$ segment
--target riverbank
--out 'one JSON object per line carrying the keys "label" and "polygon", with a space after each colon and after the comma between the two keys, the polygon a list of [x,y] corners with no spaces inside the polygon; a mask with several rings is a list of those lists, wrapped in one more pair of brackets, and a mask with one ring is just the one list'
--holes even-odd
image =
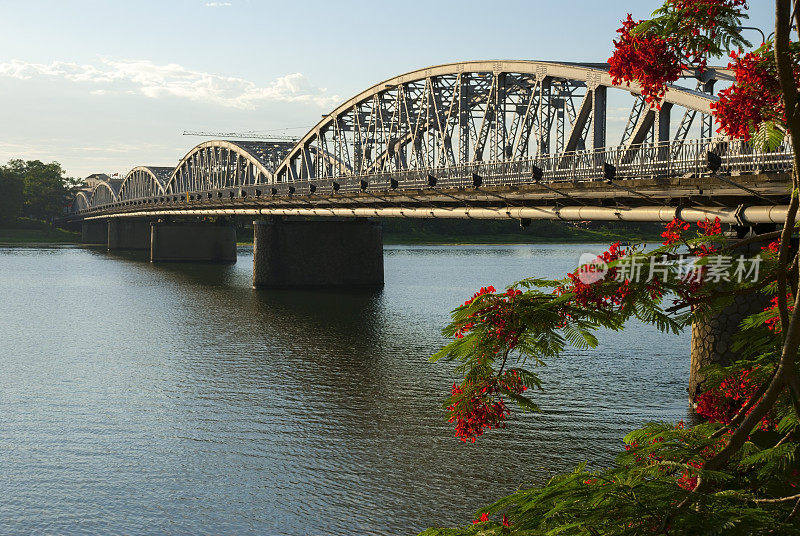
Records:
{"label": "riverbank", "polygon": [[58,228],[34,229],[14,229],[0,228],[0,245],[44,244],[77,244],[81,242],[81,234],[77,232],[73,232]]}

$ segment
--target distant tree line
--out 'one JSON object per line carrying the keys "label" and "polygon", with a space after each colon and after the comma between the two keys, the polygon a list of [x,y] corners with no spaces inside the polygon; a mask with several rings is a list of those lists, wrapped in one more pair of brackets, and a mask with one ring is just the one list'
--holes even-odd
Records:
{"label": "distant tree line", "polygon": [[38,160],[24,161],[20,159],[12,159],[4,166],[0,166],[0,226],[13,226],[21,217],[48,222],[63,214],[73,191],[82,181],[64,176],[65,172],[59,163],[53,162],[46,164]]}

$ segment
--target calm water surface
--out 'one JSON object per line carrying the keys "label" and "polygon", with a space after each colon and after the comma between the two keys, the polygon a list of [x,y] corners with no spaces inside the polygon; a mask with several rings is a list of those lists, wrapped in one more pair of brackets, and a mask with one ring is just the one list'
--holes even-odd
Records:
{"label": "calm water surface", "polygon": [[451,310],[484,284],[504,285],[527,276],[557,276],[574,267],[585,246],[398,246],[385,248],[386,289],[376,293],[254,291],[250,288],[252,249],[241,247],[237,265],[152,265],[132,255],[115,255],[79,248],[0,248],[0,534],[36,533],[67,534],[261,534],[278,535],[413,534],[429,526],[469,522],[475,510],[524,483],[537,483],[586,459],[602,465],[612,459],[625,432],[649,420],[685,418],[689,335],[665,335],[638,324],[621,334],[606,334],[595,351],[572,351],[542,370],[547,391],[536,396],[543,414],[516,416],[506,431],[488,434],[473,446],[456,440],[440,406],[453,380],[449,366],[426,361],[444,342],[439,333]]}

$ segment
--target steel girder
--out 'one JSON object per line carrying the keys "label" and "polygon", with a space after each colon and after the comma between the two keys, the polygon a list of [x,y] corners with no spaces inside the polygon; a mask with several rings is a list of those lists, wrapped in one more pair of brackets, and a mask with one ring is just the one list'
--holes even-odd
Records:
{"label": "steel girder", "polygon": [[91,190],[83,190],[77,192],[72,208],[72,212],[77,212],[81,210],[85,210],[91,207],[90,201],[91,199]]}
{"label": "steel girder", "polygon": [[209,141],[197,145],[183,158],[172,172],[165,184],[165,193],[171,194],[192,191],[235,187],[273,182],[273,170],[284,156],[295,145],[290,142],[259,142]]}
{"label": "steel girder", "polygon": [[[416,170],[483,162],[503,161],[604,147],[606,143],[606,88],[622,89],[635,95],[641,95],[639,87],[614,85],[604,64],[576,64],[528,61],[483,61],[447,64],[403,74],[375,85],[347,101],[325,117],[300,140],[277,167],[271,178],[276,182],[342,177],[403,170]],[[668,142],[669,110],[675,106],[710,117],[710,103],[716,99],[707,92],[672,86],[666,94],[660,114],[645,108],[637,97],[622,143],[634,147],[647,141],[647,136]],[[705,85],[714,78],[716,71],[711,69],[704,74]],[[721,71],[720,78],[729,78],[728,73]]]}
{"label": "steel girder", "polygon": [[[457,169],[476,164],[521,162],[534,157],[548,159],[556,170],[575,168],[606,146],[606,97],[608,88],[621,89],[635,97],[616,164],[623,165],[643,159],[643,148],[653,142],[671,142],[673,156],[679,157],[691,123],[698,113],[702,116],[703,133],[711,132],[710,103],[717,99],[710,94],[715,80],[731,80],[729,70],[708,68],[704,73],[688,72],[683,75],[699,80],[697,90],[671,86],[658,112],[644,105],[639,87],[613,85],[606,64],[583,64],[528,61],[476,61],[442,65],[414,71],[386,80],[354,96],[325,117],[297,142],[207,141],[191,149],[175,168],[136,167],[126,177],[117,196],[116,183],[95,188],[87,199],[89,207],[125,200],[258,185],[369,176],[380,174],[448,168]],[[685,110],[674,140],[669,140],[670,111],[675,107]]]}
{"label": "steel girder", "polygon": [[91,196],[89,200],[89,207],[95,207],[102,206],[111,203],[117,202],[118,198],[118,192],[117,187],[112,183],[102,181],[93,188],[91,192]]}
{"label": "steel girder", "polygon": [[127,200],[157,196],[165,194],[165,185],[174,170],[168,167],[140,166],[131,170],[126,176],[121,184],[118,196],[119,200]]}

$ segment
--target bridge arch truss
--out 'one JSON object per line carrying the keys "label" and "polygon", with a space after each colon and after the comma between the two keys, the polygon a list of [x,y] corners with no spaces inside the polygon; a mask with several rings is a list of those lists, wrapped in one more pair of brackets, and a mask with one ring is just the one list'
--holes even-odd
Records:
{"label": "bridge arch truss", "polygon": [[167,181],[165,187],[165,193],[170,194],[185,192],[240,187],[273,182],[273,171],[277,165],[293,146],[293,142],[224,141],[216,140],[202,143],[193,148],[178,164]]}
{"label": "bridge arch truss", "polygon": [[172,173],[174,168],[166,167],[144,166],[139,166],[130,170],[125,177],[120,187],[118,197],[119,201],[124,201],[161,195],[165,194],[165,185]]}
{"label": "bridge arch truss", "polygon": [[97,184],[92,190],[91,196],[89,200],[89,206],[92,208],[100,207],[118,202],[118,187],[111,183],[104,181]]}
{"label": "bridge arch truss", "polygon": [[[485,61],[447,64],[403,74],[375,85],[350,99],[327,115],[293,147],[274,172],[275,183],[409,170],[421,170],[489,162],[517,161],[532,157],[559,155],[606,147],[606,94],[609,87],[633,94],[634,99],[621,143],[632,152],[647,142],[683,142],[696,115],[701,114],[704,136],[711,137],[710,104],[716,99],[708,93],[717,73],[711,69],[696,90],[672,86],[658,111],[645,106],[639,87],[615,85],[609,76],[606,64],[575,64],[529,61]],[[684,112],[674,140],[670,140],[670,113],[673,107],[683,108]]]}

